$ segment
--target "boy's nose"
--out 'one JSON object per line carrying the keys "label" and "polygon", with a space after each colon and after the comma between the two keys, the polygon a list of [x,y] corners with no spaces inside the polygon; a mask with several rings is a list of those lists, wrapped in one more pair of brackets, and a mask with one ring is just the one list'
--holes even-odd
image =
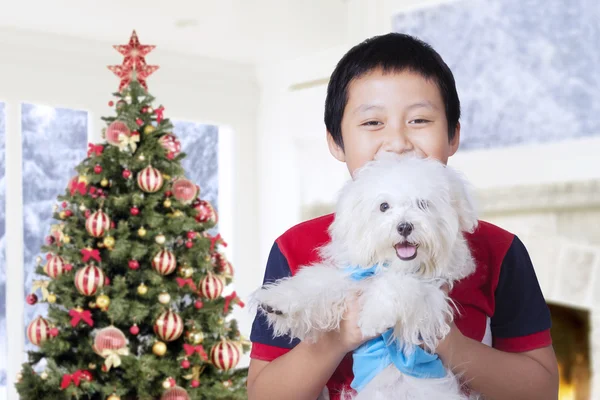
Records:
{"label": "boy's nose", "polygon": [[414,150],[413,144],[406,135],[401,129],[390,129],[385,139],[384,148],[385,151],[392,152],[399,154],[409,152]]}

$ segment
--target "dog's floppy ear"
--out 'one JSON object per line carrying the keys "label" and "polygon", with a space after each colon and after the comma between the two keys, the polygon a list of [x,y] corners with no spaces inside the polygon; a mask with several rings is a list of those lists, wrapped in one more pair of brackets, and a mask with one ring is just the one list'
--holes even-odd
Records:
{"label": "dog's floppy ear", "polygon": [[472,233],[478,225],[478,217],[477,206],[473,194],[473,189],[470,184],[461,173],[450,167],[446,167],[446,171],[449,177],[451,185],[450,189],[453,203],[459,216],[459,222],[461,231]]}

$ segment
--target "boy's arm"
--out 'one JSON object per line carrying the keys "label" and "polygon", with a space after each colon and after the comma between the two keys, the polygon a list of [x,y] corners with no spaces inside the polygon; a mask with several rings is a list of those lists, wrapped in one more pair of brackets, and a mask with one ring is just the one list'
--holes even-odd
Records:
{"label": "boy's arm", "polygon": [[436,350],[444,363],[458,373],[471,388],[481,394],[487,399],[499,400],[540,399],[556,399],[558,391],[558,368],[550,337],[551,318],[549,310],[542,293],[532,264],[527,251],[522,242],[515,236],[510,247],[503,258],[494,295],[495,307],[491,322],[491,328],[494,349],[464,336],[453,325],[451,332]]}
{"label": "boy's arm", "polygon": [[256,359],[251,359],[248,376],[248,400],[255,400],[313,400],[317,399],[328,381],[346,354],[346,350],[341,347],[338,341],[330,335],[324,335],[316,344],[309,344],[302,342],[293,349],[285,354],[270,362]]}
{"label": "boy's arm", "polygon": [[483,395],[486,400],[545,400],[558,399],[558,371],[556,359],[552,346],[519,353],[509,353],[498,350],[464,336],[454,325],[451,332],[436,350],[445,365],[451,368],[455,374],[461,375],[463,381],[467,383],[470,388]]}

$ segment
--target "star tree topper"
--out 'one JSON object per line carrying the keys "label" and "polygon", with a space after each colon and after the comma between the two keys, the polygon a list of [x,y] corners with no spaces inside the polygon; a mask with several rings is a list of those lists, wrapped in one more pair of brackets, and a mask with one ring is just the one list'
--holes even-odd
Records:
{"label": "star tree topper", "polygon": [[107,67],[120,79],[119,91],[121,91],[130,84],[132,80],[136,80],[147,90],[146,78],[156,71],[160,67],[147,65],[145,60],[145,56],[156,47],[153,45],[141,45],[135,31],[133,32],[128,45],[118,45],[112,46],[118,51],[126,57],[121,65]]}

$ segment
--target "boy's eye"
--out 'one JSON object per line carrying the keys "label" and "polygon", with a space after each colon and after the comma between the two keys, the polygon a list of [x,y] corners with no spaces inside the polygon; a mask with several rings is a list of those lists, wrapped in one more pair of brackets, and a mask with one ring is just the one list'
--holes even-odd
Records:
{"label": "boy's eye", "polygon": [[410,121],[410,124],[422,124],[426,123],[431,122],[431,121],[424,119],[417,119]]}
{"label": "boy's eye", "polygon": [[382,212],[386,212],[390,207],[388,203],[386,202],[384,202],[380,204],[380,211]]}
{"label": "boy's eye", "polygon": [[362,124],[364,126],[377,126],[382,123],[378,121],[368,121]]}
{"label": "boy's eye", "polygon": [[429,203],[427,200],[419,199],[417,202],[417,204],[418,208],[424,211],[428,209],[429,207]]}

